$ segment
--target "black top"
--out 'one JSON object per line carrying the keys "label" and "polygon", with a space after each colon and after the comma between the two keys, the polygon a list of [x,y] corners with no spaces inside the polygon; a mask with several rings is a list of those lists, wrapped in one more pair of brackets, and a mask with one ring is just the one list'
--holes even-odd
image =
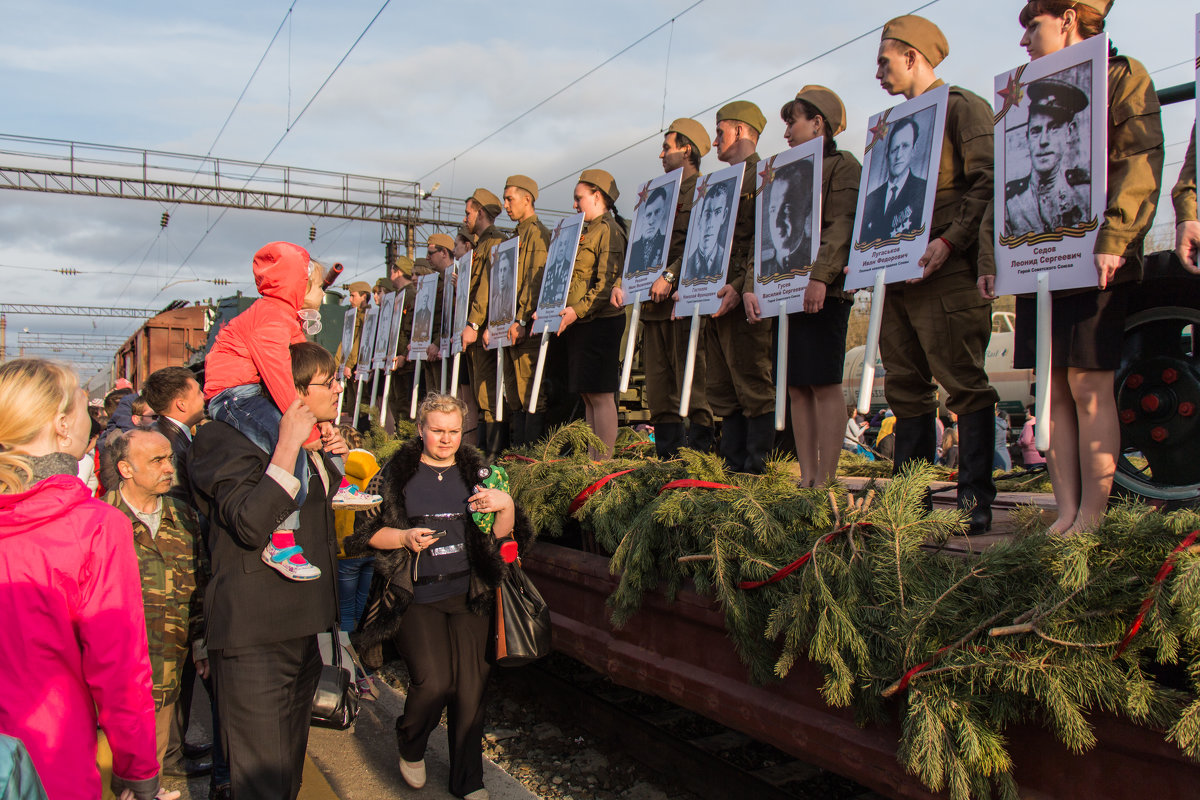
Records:
{"label": "black top", "polygon": [[466,531],[467,499],[474,493],[466,485],[459,471],[453,467],[436,469],[422,462],[404,489],[405,504],[414,526],[446,531],[446,536],[436,541],[416,559],[413,603],[430,603],[466,593],[469,586],[470,565],[466,553]]}

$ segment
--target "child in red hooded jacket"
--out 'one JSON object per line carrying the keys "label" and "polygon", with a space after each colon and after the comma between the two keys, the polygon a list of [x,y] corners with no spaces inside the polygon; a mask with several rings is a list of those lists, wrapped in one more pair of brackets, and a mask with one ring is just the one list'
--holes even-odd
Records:
{"label": "child in red hooded jacket", "polygon": [[[291,367],[289,345],[306,341],[306,334],[317,334],[321,328],[319,308],[324,296],[324,270],[300,245],[276,241],[261,248],[253,259],[253,274],[261,297],[219,331],[206,360],[204,389],[210,417],[233,426],[269,454],[275,449],[282,412],[297,398]],[[280,524],[262,554],[262,560],[289,579],[302,581],[320,578],[320,570],[306,560],[294,539],[300,516],[298,509]],[[343,479],[341,488],[332,501],[335,507],[371,508],[379,504],[379,497],[360,493]],[[294,473],[300,484],[296,508],[302,507],[308,488],[308,454],[301,450]],[[307,443],[320,439],[322,431],[315,427]]]}

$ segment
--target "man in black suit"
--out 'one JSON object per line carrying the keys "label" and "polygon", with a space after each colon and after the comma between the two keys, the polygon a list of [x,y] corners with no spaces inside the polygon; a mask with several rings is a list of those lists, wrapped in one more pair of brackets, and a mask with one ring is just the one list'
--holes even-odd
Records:
{"label": "man in black suit", "polygon": [[205,595],[209,659],[217,687],[221,739],[229,756],[234,797],[295,799],[299,791],[312,702],[321,669],[316,634],[332,629],[337,615],[336,544],[330,500],[339,487],[340,473],[328,455],[348,452],[334,427],[322,424],[323,438],[311,446],[308,496],[301,507],[296,540],[307,559],[322,571],[318,580],[290,582],[261,561],[260,552],[280,522],[295,510],[299,483],[293,472],[297,457],[314,424],[334,420],[341,388],[336,380],[337,364],[330,353],[314,343],[292,344],[292,369],[298,397],[282,416],[277,447],[268,455],[230,425],[214,421],[198,429],[188,459],[191,485],[199,511],[211,521],[209,541],[213,574]]}
{"label": "man in black suit", "polygon": [[927,183],[911,173],[911,162],[919,133],[918,125],[912,117],[905,117],[894,123],[887,139],[888,180],[869,194],[865,202],[863,211],[864,221],[860,240],[865,243],[895,238],[903,233],[914,231],[922,225]]}
{"label": "man in black suit", "polygon": [[690,236],[686,246],[692,250],[686,259],[683,284],[690,285],[720,281],[724,276],[726,268],[725,248],[728,236],[732,205],[734,198],[731,181],[726,180],[707,187],[702,198],[697,241],[694,245]]}
{"label": "man in black suit", "polygon": [[193,373],[185,367],[166,367],[151,374],[143,384],[141,396],[157,416],[151,428],[166,437],[171,444],[177,479],[168,495],[190,507],[192,502],[187,482],[185,461],[192,437],[191,429],[203,419],[205,404],[202,390]]}

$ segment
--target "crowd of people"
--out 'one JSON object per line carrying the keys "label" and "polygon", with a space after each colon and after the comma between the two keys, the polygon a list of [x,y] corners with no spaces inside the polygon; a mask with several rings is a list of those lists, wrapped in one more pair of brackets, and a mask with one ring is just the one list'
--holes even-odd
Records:
{"label": "crowd of people", "polygon": [[[538,347],[531,336],[552,235],[537,217],[538,183],[517,173],[496,193],[475,189],[458,235],[434,234],[422,259],[392,258],[388,277],[347,286],[357,319],[349,351],[335,356],[307,339],[319,326],[324,270],[301,246],[276,241],[255,253],[252,269],[261,298],[217,334],[200,380],[188,368],[170,367],[109,395],[94,415],[74,374],[55,363],[26,358],[0,364],[0,611],[7,621],[0,638],[0,753],[27,753],[51,800],[101,796],[98,741],[111,750],[111,791],[123,798],[161,798],[159,776],[212,770],[212,797],[295,798],[299,790],[314,691],[321,669],[318,633],[358,630],[363,645],[392,641],[408,664],[412,686],[396,727],[401,777],[414,789],[425,785],[424,752],[443,710],[448,711],[453,795],[484,800],[480,740],[489,661],[489,617],[504,568],[499,539],[527,543],[534,532],[509,493],[481,485],[490,459],[543,435],[555,376],[532,402]],[[658,160],[683,176],[672,229],[663,238],[664,264],[642,305],[641,353],[657,454],[670,459],[683,447],[718,451],[732,470],[759,474],[775,444],[774,321],[763,318],[754,280],[757,149],[768,120],[755,104],[738,100],[717,110],[713,137],[700,120],[676,119],[665,132]],[[900,469],[916,460],[953,462],[971,534],[989,529],[995,469],[1007,456],[1007,424],[983,367],[994,291],[992,110],[983,98],[952,85],[923,278],[888,290],[880,339],[888,405],[873,445]],[[1129,284],[1140,278],[1143,242],[1154,215],[1163,170],[1163,141],[1154,86],[1141,63],[1113,52],[1109,60],[1107,201],[1095,255],[1096,289],[1056,294],[1048,467],[1060,516],[1050,529],[1066,535],[1095,524],[1105,510],[1119,442],[1112,381]],[[850,303],[844,283],[863,168],[835,142],[848,114],[836,91],[809,84],[779,110],[788,146],[824,138],[819,238],[802,309],[789,315],[786,382],[801,483],[813,487],[834,478],[841,448],[866,448],[867,419],[847,415],[840,388]],[[351,425],[338,427],[339,394],[352,392],[365,308],[391,291],[411,311],[415,276],[437,272],[440,286],[455,280],[455,260],[473,252],[468,301],[460,386],[426,396],[415,417],[418,434],[381,468]],[[602,459],[611,456],[617,432],[618,351],[625,328],[621,279],[629,230],[615,207],[621,193],[609,172],[588,168],[577,179],[573,203],[584,219],[573,269],[563,279],[567,304],[552,323],[566,394],[579,397]],[[720,309],[704,322],[690,386],[684,384],[689,322],[673,316],[695,187],[711,151],[719,162],[745,170]],[[875,74],[885,92],[911,99],[944,85],[936,72],[950,45],[932,21],[905,15],[883,27]],[[1034,60],[1101,33],[1111,0],[1031,0],[1021,12],[1022,42]],[[496,357],[486,349],[492,249],[507,238],[496,225],[502,209],[517,228],[515,306],[502,359],[505,393],[498,399]],[[1174,192],[1179,253],[1186,268],[1199,272],[1194,140]],[[216,734],[210,754],[185,742],[195,679],[208,689]],[[393,418],[404,417],[417,369],[402,330],[388,402]],[[1026,466],[1037,461],[1031,410],[1018,440]],[[442,354],[435,336],[423,364],[426,386],[439,383],[431,366]],[[1031,306],[1020,304],[1017,339],[1032,339]],[[939,418],[935,381],[948,392],[949,424]],[[430,328],[446,331],[448,310],[439,302]],[[686,418],[678,412],[684,390],[692,397]]]}

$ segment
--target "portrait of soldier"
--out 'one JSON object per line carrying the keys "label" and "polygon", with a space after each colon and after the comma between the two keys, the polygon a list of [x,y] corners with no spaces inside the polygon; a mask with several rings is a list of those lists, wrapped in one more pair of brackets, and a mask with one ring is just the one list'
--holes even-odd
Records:
{"label": "portrait of soldier", "polygon": [[731,206],[736,197],[732,190],[732,180],[709,185],[700,205],[700,220],[697,231],[698,239],[694,243],[689,235],[687,245],[689,251],[685,263],[683,283],[690,285],[720,280],[724,274],[724,264],[725,244],[732,215]]}
{"label": "portrait of soldier", "polygon": [[792,274],[805,274],[804,269],[812,264],[812,245],[811,230],[813,215],[813,165],[811,160],[806,158],[776,168],[773,180],[768,184],[761,242],[770,243],[770,248],[764,247],[759,277],[765,280],[776,276]]}
{"label": "portrait of soldier", "polygon": [[926,180],[912,173],[912,162],[920,131],[918,124],[912,117],[905,117],[893,123],[886,140],[887,177],[885,182],[869,193],[864,203],[861,241],[870,242],[894,238],[903,233],[915,230],[921,226],[926,192]]}
{"label": "portrait of soldier", "polygon": [[422,307],[415,313],[414,320],[414,329],[412,337],[412,341],[417,342],[430,342],[432,323],[432,311],[426,307]]}
{"label": "portrait of soldier", "polygon": [[660,186],[650,192],[638,215],[638,233],[633,245],[627,267],[626,277],[630,278],[659,271],[663,266],[666,244],[665,224],[668,208],[668,195],[666,186]]}
{"label": "portrait of soldier", "polygon": [[495,292],[493,300],[497,313],[495,318],[489,319],[489,325],[510,324],[513,320],[513,310],[515,306],[515,249],[510,249],[503,252],[500,256],[495,267],[493,278],[495,282]]}
{"label": "portrait of soldier", "polygon": [[1030,175],[1006,183],[1005,226],[1007,236],[1015,237],[1030,233],[1043,233],[1076,226],[1090,220],[1090,175],[1087,170],[1068,166],[1077,115],[1088,106],[1088,97],[1074,85],[1060,80],[1042,79],[1025,87],[1031,102],[1025,134],[1031,164]]}
{"label": "portrait of soldier", "polygon": [[543,283],[539,299],[538,308],[556,308],[565,302],[569,277],[573,267],[569,249],[570,239],[570,231],[566,231],[551,242],[543,278]]}

